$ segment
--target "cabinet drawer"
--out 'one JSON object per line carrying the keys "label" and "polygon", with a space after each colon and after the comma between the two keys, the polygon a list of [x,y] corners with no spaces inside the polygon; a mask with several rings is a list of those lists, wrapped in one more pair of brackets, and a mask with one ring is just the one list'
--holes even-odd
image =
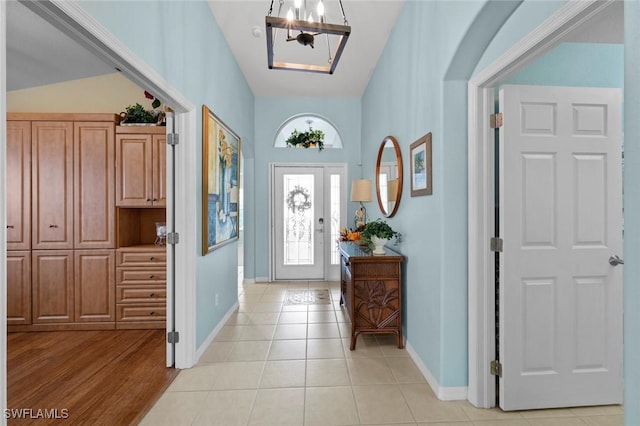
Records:
{"label": "cabinet drawer", "polygon": [[166,288],[162,287],[125,287],[119,286],[116,291],[117,303],[143,303],[166,302]]}
{"label": "cabinet drawer", "polygon": [[116,266],[166,266],[166,251],[124,251],[119,249],[117,252],[117,262]]}
{"label": "cabinet drawer", "polygon": [[150,285],[157,286],[161,284],[166,284],[166,269],[161,268],[153,269],[149,268],[141,269],[134,269],[116,268],[116,285]]}
{"label": "cabinet drawer", "polygon": [[166,306],[163,304],[156,304],[154,305],[117,305],[117,321],[154,321],[152,320],[163,321],[166,319]]}

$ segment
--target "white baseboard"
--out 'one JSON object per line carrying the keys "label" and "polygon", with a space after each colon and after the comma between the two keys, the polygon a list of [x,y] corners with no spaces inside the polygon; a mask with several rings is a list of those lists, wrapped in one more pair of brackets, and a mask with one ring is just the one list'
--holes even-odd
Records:
{"label": "white baseboard", "polygon": [[270,282],[269,278],[267,277],[256,277],[255,280],[256,283],[266,283]]}
{"label": "white baseboard", "polygon": [[453,400],[467,400],[468,387],[442,387],[440,385],[435,377],[428,368],[422,361],[415,350],[407,340],[405,347],[410,356],[429,384],[437,398],[444,401]]}
{"label": "white baseboard", "polygon": [[236,301],[217,325],[212,331],[202,344],[196,351],[196,357],[195,361],[193,365],[195,366],[198,362],[201,357],[213,341],[222,328],[226,323],[230,317],[239,307],[239,303]]}
{"label": "white baseboard", "polygon": [[255,284],[256,280],[252,278],[250,279],[243,279],[243,284]]}

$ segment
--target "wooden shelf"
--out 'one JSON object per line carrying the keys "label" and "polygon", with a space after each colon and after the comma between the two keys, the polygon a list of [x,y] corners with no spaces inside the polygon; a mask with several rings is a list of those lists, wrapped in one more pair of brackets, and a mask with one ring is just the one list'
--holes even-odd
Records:
{"label": "wooden shelf", "polygon": [[117,208],[117,248],[137,246],[146,246],[147,248],[158,247],[154,245],[156,238],[156,222],[166,222],[166,208]]}

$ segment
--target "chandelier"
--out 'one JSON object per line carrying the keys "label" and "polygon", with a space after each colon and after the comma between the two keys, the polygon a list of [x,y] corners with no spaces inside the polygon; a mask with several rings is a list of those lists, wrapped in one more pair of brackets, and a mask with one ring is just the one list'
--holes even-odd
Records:
{"label": "chandelier", "polygon": [[[326,23],[325,8],[322,0],[315,2],[315,10],[307,5],[307,0],[293,0],[293,5],[289,7],[285,18],[281,16],[285,0],[279,0],[278,16],[272,16],[274,0],[271,0],[271,4],[268,14],[265,19],[266,25],[266,31],[268,62],[269,69],[280,69],[318,73],[333,74],[349,37],[351,30],[345,15],[341,0],[339,0],[340,11],[345,25]],[[296,42],[303,46],[315,50],[319,36],[325,35],[328,52],[328,59],[326,65],[309,61],[274,61],[274,45],[277,39],[278,28],[284,30],[285,37],[285,43]],[[331,40],[334,40],[335,49],[332,53]]]}

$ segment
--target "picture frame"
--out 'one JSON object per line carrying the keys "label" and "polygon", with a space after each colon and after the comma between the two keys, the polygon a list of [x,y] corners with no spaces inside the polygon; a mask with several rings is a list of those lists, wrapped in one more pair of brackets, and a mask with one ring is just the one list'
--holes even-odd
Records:
{"label": "picture frame", "polygon": [[240,178],[240,161],[241,139],[204,104],[202,110],[203,117],[202,140],[203,163],[202,174],[202,254],[205,255],[239,238],[239,222],[240,202],[239,198]]}
{"label": "picture frame", "polygon": [[410,145],[410,171],[411,197],[427,195],[432,195],[432,189],[433,185],[432,178],[432,135],[430,131],[429,133],[419,139]]}

